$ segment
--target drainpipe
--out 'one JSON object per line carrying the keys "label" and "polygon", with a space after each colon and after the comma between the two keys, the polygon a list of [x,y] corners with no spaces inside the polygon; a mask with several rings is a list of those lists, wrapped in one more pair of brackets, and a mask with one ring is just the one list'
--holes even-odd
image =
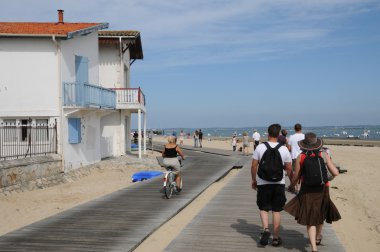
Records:
{"label": "drainpipe", "polygon": [[52,35],[52,40],[56,47],[57,51],[57,55],[58,75],[58,85],[59,97],[58,102],[59,116],[60,120],[58,121],[60,125],[59,126],[59,130],[56,131],[58,132],[59,131],[59,137],[57,136],[58,145],[58,149],[57,151],[60,155],[61,153],[62,163],[62,172],[65,172],[64,163],[64,159],[63,138],[63,112],[62,103],[63,105],[62,99],[62,95],[63,89],[62,85],[61,60],[61,47],[60,42],[57,41],[55,35]]}
{"label": "drainpipe", "polygon": [[122,41],[122,37],[119,37],[119,42],[120,64],[120,82],[121,86],[119,87],[124,88],[123,84],[124,80],[124,67],[123,58]]}

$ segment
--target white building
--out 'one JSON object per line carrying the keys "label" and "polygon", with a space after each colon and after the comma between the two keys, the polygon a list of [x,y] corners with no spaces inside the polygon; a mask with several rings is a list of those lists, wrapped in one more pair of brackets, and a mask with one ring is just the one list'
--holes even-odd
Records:
{"label": "white building", "polygon": [[52,123],[57,122],[58,141],[57,152],[63,156],[63,166],[66,171],[99,161],[105,157],[121,155],[130,150],[130,137],[131,113],[139,113],[139,157],[146,151],[143,139],[141,139],[142,125],[146,132],[146,119],[145,98],[140,88],[134,89],[130,88],[130,67],[134,60],[143,58],[140,34],[135,31],[99,31],[108,27],[108,23],[66,23],[63,19],[63,11],[59,11],[58,22],[46,23],[0,22],[0,126],[9,123],[34,126],[40,123]]}

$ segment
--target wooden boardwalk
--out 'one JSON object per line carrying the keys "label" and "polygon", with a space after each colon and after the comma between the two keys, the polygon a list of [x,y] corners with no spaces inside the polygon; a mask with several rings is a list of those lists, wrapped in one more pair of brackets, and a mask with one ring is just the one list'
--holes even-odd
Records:
{"label": "wooden boardwalk", "polygon": [[[166,200],[161,192],[162,180],[158,178],[134,185],[76,207],[4,235],[0,237],[0,251],[132,251],[148,236],[185,207],[206,188],[225,174],[233,167],[246,165],[242,169],[195,218],[165,250],[168,251],[283,251],[284,249],[294,251],[309,251],[305,227],[297,225],[290,215],[284,214],[283,219],[281,233],[284,243],[283,247],[275,248],[269,246],[262,248],[258,245],[259,235],[261,228],[257,207],[255,203],[256,194],[250,187],[250,157],[242,157],[240,152],[224,151],[204,148],[200,149],[185,147],[185,153],[188,157],[183,168],[184,182],[184,190],[178,195],[174,195],[172,199]],[[323,246],[319,247],[319,251],[344,251],[331,227],[327,225],[324,231]]]}
{"label": "wooden boardwalk", "polygon": [[[276,248],[270,245],[263,247],[260,246],[259,241],[260,233],[262,229],[258,209],[256,203],[256,192],[251,189],[251,181],[250,168],[251,162],[247,162],[241,171],[223,188],[219,192],[200,212],[192,221],[165,250],[170,252],[199,251],[283,251],[311,251],[306,232],[306,227],[297,224],[293,217],[283,211],[282,218],[282,222],[280,234],[283,240],[283,246]],[[326,224],[323,231],[323,238],[322,245],[318,247],[319,251],[332,251],[336,252],[345,251],[334,232],[329,224]],[[294,196],[288,193],[286,198],[290,199]]]}
{"label": "wooden boardwalk", "polygon": [[184,189],[179,195],[175,195],[169,200],[165,199],[161,190],[162,184],[162,178],[157,178],[134,185],[76,207],[4,235],[0,237],[0,251],[131,251],[151,233],[169,219],[175,215],[211,184],[230,170],[241,157],[233,157],[207,154],[197,151],[186,150],[185,153],[188,157],[183,167]]}

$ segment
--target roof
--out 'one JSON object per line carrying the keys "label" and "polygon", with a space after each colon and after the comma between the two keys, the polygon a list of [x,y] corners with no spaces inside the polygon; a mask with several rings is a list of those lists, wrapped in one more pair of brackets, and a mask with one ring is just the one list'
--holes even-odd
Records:
{"label": "roof", "polygon": [[107,30],[103,31],[99,31],[99,36],[118,36],[116,37],[123,36],[131,36],[136,37],[140,36],[140,32],[139,31],[131,30]]}
{"label": "roof", "polygon": [[143,59],[143,53],[140,33],[139,31],[129,30],[113,30],[115,31],[110,30],[106,30],[104,31],[100,31],[98,32],[99,36],[99,43],[102,44],[116,44],[120,43],[120,38],[122,42],[122,43],[126,45],[126,47],[128,47],[130,51],[130,55],[131,59]]}
{"label": "roof", "polygon": [[0,22],[0,37],[37,37],[54,36],[66,38],[71,38],[75,35],[82,35],[86,34],[102,29],[108,28],[108,23],[56,23],[22,22]]}

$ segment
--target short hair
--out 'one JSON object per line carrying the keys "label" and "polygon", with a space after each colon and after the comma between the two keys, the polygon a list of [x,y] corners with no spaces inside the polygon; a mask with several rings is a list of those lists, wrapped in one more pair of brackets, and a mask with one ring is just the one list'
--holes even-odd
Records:
{"label": "short hair", "polygon": [[270,137],[272,137],[277,138],[279,135],[281,129],[281,125],[279,124],[273,124],[269,126],[268,129],[268,133]]}
{"label": "short hair", "polygon": [[300,123],[296,123],[294,127],[295,131],[299,131],[302,130],[302,127]]}
{"label": "short hair", "polygon": [[176,137],[174,136],[169,136],[168,139],[168,143],[176,143]]}
{"label": "short hair", "polygon": [[281,132],[282,135],[285,136],[288,134],[288,133],[286,129],[282,129]]}

